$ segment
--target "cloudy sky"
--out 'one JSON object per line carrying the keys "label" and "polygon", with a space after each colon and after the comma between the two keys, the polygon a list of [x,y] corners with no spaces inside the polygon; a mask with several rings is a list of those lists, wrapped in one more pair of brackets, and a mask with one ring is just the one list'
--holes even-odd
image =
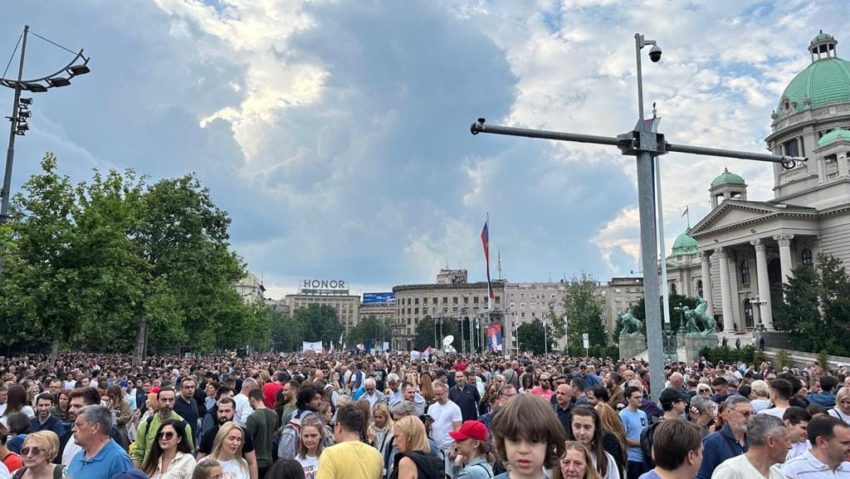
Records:
{"label": "cloudy sky", "polygon": [[[0,17],[0,59],[7,61],[25,23],[36,33],[75,50],[86,48],[93,72],[67,88],[36,95],[30,133],[18,141],[13,186],[16,191],[47,150],[57,154],[61,171],[80,181],[89,177],[92,169],[132,168],[155,179],[195,172],[232,219],[231,244],[276,298],[295,289],[304,278],[343,279],[357,292],[389,290],[395,284],[430,282],[441,267],[468,268],[471,281],[485,277],[479,234],[488,211],[491,219],[491,252],[501,251],[502,275],[512,281],[554,280],[584,271],[604,279],[638,270],[638,223],[634,160],[609,147],[469,134],[471,120],[483,116],[491,123],[613,136],[631,129],[637,117],[634,48],[635,31],[658,41],[664,51],[662,63],[643,62],[646,105],[656,102],[667,141],[764,152],[771,112],[788,82],[810,62],[806,47],[820,28],[850,43],[850,19],[845,0],[796,1],[580,0],[567,1],[379,0],[54,0],[9,3]],[[680,213],[689,206],[692,225],[708,211],[708,183],[726,167],[747,179],[751,199],[771,198],[772,167],[762,163],[671,154],[662,159],[665,231],[668,245],[687,225]],[[49,73],[69,60],[67,53],[30,36],[25,77]]]}

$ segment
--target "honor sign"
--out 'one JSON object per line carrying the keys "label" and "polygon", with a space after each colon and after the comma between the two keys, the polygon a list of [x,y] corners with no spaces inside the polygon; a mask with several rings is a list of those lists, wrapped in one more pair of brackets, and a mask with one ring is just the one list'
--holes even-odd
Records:
{"label": "honor sign", "polygon": [[300,292],[308,294],[347,294],[346,282],[342,280],[328,280],[308,279],[304,281]]}

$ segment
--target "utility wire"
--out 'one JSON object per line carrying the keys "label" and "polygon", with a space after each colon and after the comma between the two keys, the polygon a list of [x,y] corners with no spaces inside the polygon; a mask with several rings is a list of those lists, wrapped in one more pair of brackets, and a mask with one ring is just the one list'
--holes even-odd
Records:
{"label": "utility wire", "polygon": [[9,67],[11,64],[12,60],[13,60],[18,48],[19,47],[23,36],[23,32],[22,32],[19,37],[18,41],[16,44],[15,48],[12,53],[5,69],[2,76],[4,79],[5,77]]}
{"label": "utility wire", "polygon": [[78,52],[73,51],[59,44],[44,37],[39,35],[31,30],[30,31],[29,33],[49,43],[70,53],[76,55]]}

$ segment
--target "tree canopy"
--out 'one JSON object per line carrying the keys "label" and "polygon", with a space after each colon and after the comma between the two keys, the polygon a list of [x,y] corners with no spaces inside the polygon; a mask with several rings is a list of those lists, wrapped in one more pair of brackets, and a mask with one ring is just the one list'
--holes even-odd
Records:
{"label": "tree canopy", "polygon": [[246,305],[232,286],[245,275],[245,266],[228,244],[229,216],[213,204],[209,192],[193,174],[150,183],[130,170],[101,172],[96,170],[90,180],[75,185],[58,171],[58,159],[49,153],[41,161],[42,172],[29,178],[11,203],[11,220],[0,229],[0,244],[5,266],[0,292],[0,319],[9,325],[2,340],[7,349],[37,348],[46,343],[67,348],[104,351],[135,351],[138,358],[149,349],[164,351],[187,347],[199,351],[261,343],[270,330],[271,315],[264,307]]}

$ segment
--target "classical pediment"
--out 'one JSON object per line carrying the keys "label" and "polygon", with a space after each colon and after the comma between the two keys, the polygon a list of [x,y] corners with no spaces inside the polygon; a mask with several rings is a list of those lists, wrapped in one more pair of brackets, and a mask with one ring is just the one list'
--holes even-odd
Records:
{"label": "classical pediment", "polygon": [[817,212],[814,208],[802,207],[778,203],[757,202],[737,200],[726,200],[715,208],[692,228],[689,234],[694,238],[707,233],[746,225],[767,220],[779,216],[816,216]]}

